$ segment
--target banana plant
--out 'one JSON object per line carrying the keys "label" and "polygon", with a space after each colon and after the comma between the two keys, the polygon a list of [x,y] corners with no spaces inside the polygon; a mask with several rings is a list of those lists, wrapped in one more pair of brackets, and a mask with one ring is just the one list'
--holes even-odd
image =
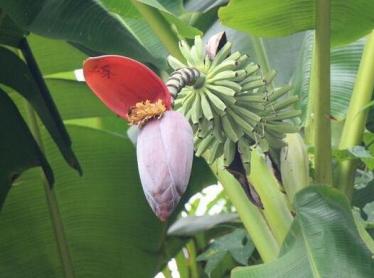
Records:
{"label": "banana plant", "polygon": [[[5,64],[0,70],[1,142],[0,201],[3,205],[1,214],[0,269],[4,275],[18,277],[32,276],[45,277],[121,276],[152,277],[161,271],[165,277],[172,277],[167,262],[175,258],[181,277],[289,277],[371,277],[374,272],[371,205],[372,165],[374,154],[368,114],[374,86],[374,27],[371,1],[289,1],[271,0],[265,5],[260,1],[189,1],[143,0],[113,1],[12,1],[2,0],[0,4],[0,58]],[[223,191],[213,204],[225,199],[226,205],[235,215],[193,216],[195,212],[186,205],[191,196],[213,182],[222,185]],[[128,138],[125,130],[134,131],[138,127],[136,147]],[[77,170],[82,176],[75,174],[67,165]],[[352,203],[359,208],[352,212]]]}

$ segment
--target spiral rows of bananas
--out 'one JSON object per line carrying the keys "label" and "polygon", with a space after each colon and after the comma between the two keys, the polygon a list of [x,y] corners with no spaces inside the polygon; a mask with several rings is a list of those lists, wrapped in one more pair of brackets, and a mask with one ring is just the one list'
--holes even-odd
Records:
{"label": "spiral rows of bananas", "polygon": [[241,155],[242,161],[249,164],[250,160],[250,147],[258,144],[265,152],[270,148],[280,148],[283,144],[282,140],[286,133],[296,132],[298,128],[292,123],[286,120],[299,116],[299,111],[293,109],[293,104],[298,101],[297,96],[285,96],[292,89],[288,85],[273,90],[270,84],[276,72],[270,72],[264,76],[257,64],[250,62],[247,55],[237,52],[231,53],[232,44],[228,41],[211,60],[205,52],[204,46],[200,37],[196,37],[191,49],[185,41],[180,41],[179,45],[181,52],[186,60],[186,64],[171,56],[168,57],[169,65],[175,70],[188,67],[197,69],[201,73],[200,82],[196,82],[195,86],[187,86],[183,88],[176,98],[174,105],[175,109],[182,112],[192,124],[194,131],[196,155],[207,154],[208,162],[212,163],[223,154],[225,165],[231,165],[237,149]]}

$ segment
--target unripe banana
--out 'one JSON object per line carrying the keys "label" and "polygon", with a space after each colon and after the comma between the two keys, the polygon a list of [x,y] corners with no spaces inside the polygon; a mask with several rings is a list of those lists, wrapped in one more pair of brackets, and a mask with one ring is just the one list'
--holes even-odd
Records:
{"label": "unripe banana", "polygon": [[175,70],[186,67],[186,65],[181,62],[177,59],[172,56],[168,56],[167,60],[169,65]]}
{"label": "unripe banana", "polygon": [[202,110],[204,117],[208,120],[212,120],[213,118],[213,113],[208,100],[205,94],[201,94],[201,104]]}
{"label": "unripe banana", "polygon": [[224,164],[225,166],[229,166],[232,162],[234,159],[236,150],[236,146],[234,142],[233,142],[229,139],[227,139],[224,145]]}
{"label": "unripe banana", "polygon": [[227,70],[227,71],[220,72],[214,76],[210,78],[210,81],[213,83],[218,80],[235,80],[237,76],[237,74],[236,72],[231,70]]}
{"label": "unripe banana", "polygon": [[209,89],[206,89],[205,92],[208,98],[217,109],[223,112],[226,110],[226,106],[222,100],[215,95],[216,94],[211,93]]}
{"label": "unripe banana", "polygon": [[207,150],[210,145],[214,140],[214,136],[210,135],[202,139],[200,143],[198,144],[196,152],[196,156],[200,156]]}
{"label": "unripe banana", "polygon": [[218,80],[213,84],[223,86],[234,90],[237,93],[241,91],[241,86],[237,83],[233,81],[229,80]]}
{"label": "unripe banana", "polygon": [[239,138],[232,126],[226,115],[222,117],[221,118],[222,122],[222,126],[224,131],[226,135],[231,141],[236,142],[237,142]]}
{"label": "unripe banana", "polygon": [[223,144],[221,142],[217,141],[215,141],[210,149],[210,152],[208,158],[208,163],[213,163],[216,159],[222,155],[223,151]]}
{"label": "unripe banana", "polygon": [[[179,45],[182,54],[186,60],[186,64],[193,71],[198,71],[199,75],[194,79],[194,83],[188,83],[187,76],[180,75],[180,79],[186,79],[184,85],[188,84],[177,97],[174,103],[176,109],[184,113],[193,125],[195,136],[195,143],[197,156],[207,151],[208,163],[213,163],[216,158],[224,155],[226,166],[232,162],[235,153],[238,149],[243,163],[249,163],[251,145],[256,145],[267,151],[271,148],[281,148],[284,144],[283,140],[286,133],[297,131],[298,127],[289,122],[284,121],[299,116],[300,112],[292,108],[298,100],[297,96],[286,97],[291,87],[286,85],[274,90],[270,83],[274,79],[276,72],[271,70],[264,76],[261,71],[260,66],[250,61],[247,55],[237,52],[231,53],[232,44],[221,39],[225,36],[221,34],[216,36],[214,41],[210,41],[204,51],[200,37],[196,37],[194,44],[190,49],[186,41],[181,41]],[[172,68],[179,69],[185,64],[169,56],[168,61]]]}
{"label": "unripe banana", "polygon": [[216,85],[207,85],[207,89],[208,88],[213,91],[214,91],[223,95],[230,96],[234,96],[236,94],[235,90],[232,89],[224,86]]}
{"label": "unripe banana", "polygon": [[226,60],[219,65],[218,65],[210,71],[209,71],[207,76],[208,78],[214,76],[219,73],[223,71],[232,71],[236,70],[238,63],[234,60],[227,60],[226,58]]}

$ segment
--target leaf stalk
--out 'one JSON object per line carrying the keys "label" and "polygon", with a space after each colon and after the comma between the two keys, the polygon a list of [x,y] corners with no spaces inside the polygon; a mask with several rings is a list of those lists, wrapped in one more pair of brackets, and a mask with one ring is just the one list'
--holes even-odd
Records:
{"label": "leaf stalk", "polygon": [[331,138],[330,107],[330,0],[316,0],[315,53],[314,51],[315,56],[312,75],[311,86],[311,95],[313,99],[313,103],[314,125],[313,129],[314,133],[315,155],[314,159],[315,169],[315,181],[319,184],[332,184],[332,161]]}
{"label": "leaf stalk", "polygon": [[[348,109],[338,149],[346,149],[361,144],[366,122],[369,110],[364,107],[369,103],[372,97],[374,88],[374,30],[369,34],[367,42],[364,48],[351,98]],[[354,179],[354,175],[358,165],[358,160],[349,160],[340,162],[338,168],[338,180],[337,184],[340,190],[346,193],[349,198],[352,194]]]}

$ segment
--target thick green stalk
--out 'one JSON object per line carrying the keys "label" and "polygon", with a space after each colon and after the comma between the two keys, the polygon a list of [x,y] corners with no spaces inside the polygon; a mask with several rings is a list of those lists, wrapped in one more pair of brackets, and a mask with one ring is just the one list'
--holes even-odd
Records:
{"label": "thick green stalk", "polygon": [[[374,88],[374,31],[372,31],[364,48],[353,91],[348,109],[346,118],[339,146],[339,149],[346,149],[361,144],[366,121],[368,113],[368,110],[363,107],[371,100]],[[350,160],[348,161],[344,161],[339,164],[338,179],[337,186],[349,196],[350,196],[352,192],[354,175],[357,167],[357,161]]]}
{"label": "thick green stalk", "polygon": [[178,43],[179,39],[175,33],[172,29],[171,26],[162,15],[161,12],[154,8],[140,2],[136,0],[130,0],[133,5],[143,17],[144,20],[148,23],[150,27],[160,40],[172,56],[184,62],[184,58],[181,53],[178,47]]}
{"label": "thick green stalk", "polygon": [[222,159],[218,159],[211,167],[213,172],[218,178],[230,200],[236,209],[243,224],[255,245],[260,255],[264,262],[268,262],[273,260],[277,257],[280,248],[259,209],[250,203],[244,191],[238,182],[228,171],[224,169]]}
{"label": "thick green stalk", "polygon": [[198,265],[197,263],[196,248],[194,240],[190,240],[186,245],[187,251],[188,249],[189,259],[190,277],[193,278],[200,278]]}
{"label": "thick green stalk", "polygon": [[289,210],[287,201],[284,194],[280,190],[281,187],[274,175],[272,171],[267,164],[264,154],[258,149],[254,149],[251,153],[251,173],[249,177],[250,182],[254,186],[262,201],[264,208],[263,213],[277,241],[281,245],[288,232],[292,222],[293,218]]}
{"label": "thick green stalk", "polygon": [[175,259],[179,275],[180,275],[180,278],[187,278],[190,276],[189,273],[189,264],[188,260],[184,255],[184,250],[182,249],[175,257]]}
{"label": "thick green stalk", "polygon": [[312,86],[313,110],[315,124],[314,127],[315,158],[315,181],[320,184],[332,184],[332,162],[331,139],[330,112],[330,0],[316,0],[316,20],[315,51],[315,60],[314,75],[313,72],[311,77],[315,79],[310,81],[316,86]]}

